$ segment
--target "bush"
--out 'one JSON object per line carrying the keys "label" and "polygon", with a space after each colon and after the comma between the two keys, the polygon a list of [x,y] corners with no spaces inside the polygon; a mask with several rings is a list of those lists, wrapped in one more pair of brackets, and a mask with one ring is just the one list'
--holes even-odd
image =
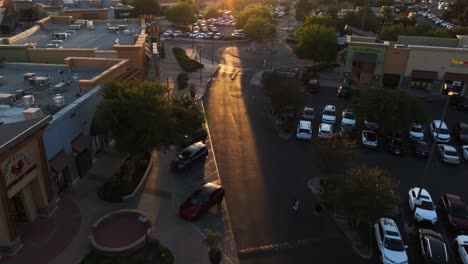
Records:
{"label": "bush", "polygon": [[178,47],[174,47],[172,50],[179,64],[185,72],[193,72],[204,67],[204,65],[200,63],[196,60],[194,60],[188,57],[184,49]]}
{"label": "bush", "polygon": [[178,88],[181,90],[187,87],[188,86],[188,82],[189,78],[188,74],[184,72],[185,73],[179,73],[177,77],[177,80]]}

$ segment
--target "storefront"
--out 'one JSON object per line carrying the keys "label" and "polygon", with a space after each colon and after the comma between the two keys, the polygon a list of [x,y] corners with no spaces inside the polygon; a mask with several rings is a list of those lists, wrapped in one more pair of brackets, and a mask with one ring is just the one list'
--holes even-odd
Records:
{"label": "storefront", "polygon": [[437,79],[437,72],[431,71],[417,70],[413,70],[411,73],[411,77],[410,88],[413,89],[423,91],[430,92],[433,87],[434,83]]}
{"label": "storefront", "polygon": [[85,136],[81,133],[79,136],[75,138],[72,142],[72,147],[78,171],[80,177],[84,177],[93,164],[93,159],[90,152],[89,147],[90,142],[89,137]]}
{"label": "storefront", "polygon": [[15,254],[21,247],[21,232],[17,227],[17,223],[25,223],[32,222],[39,216],[46,217],[50,216],[55,210],[54,196],[51,187],[50,177],[48,171],[47,160],[45,156],[43,137],[44,130],[50,120],[50,117],[44,117],[24,121],[0,125],[0,133],[2,136],[0,139],[0,175],[1,179],[0,188],[0,254]]}

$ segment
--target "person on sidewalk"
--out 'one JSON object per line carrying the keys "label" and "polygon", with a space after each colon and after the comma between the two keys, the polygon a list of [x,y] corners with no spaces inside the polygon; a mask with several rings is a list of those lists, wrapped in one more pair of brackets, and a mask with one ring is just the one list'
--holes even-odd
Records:
{"label": "person on sidewalk", "polygon": [[298,214],[299,208],[299,200],[297,199],[295,199],[292,204],[291,207],[290,215],[294,215]]}

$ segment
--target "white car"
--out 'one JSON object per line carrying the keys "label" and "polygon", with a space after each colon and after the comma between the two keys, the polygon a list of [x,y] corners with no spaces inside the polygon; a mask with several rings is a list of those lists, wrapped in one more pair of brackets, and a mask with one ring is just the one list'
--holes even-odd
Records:
{"label": "white car", "polygon": [[205,26],[206,27],[202,27],[202,31],[204,32],[208,32],[208,28]]}
{"label": "white car", "polygon": [[419,187],[415,187],[409,190],[409,206],[411,211],[414,211],[414,220],[418,222],[426,221],[436,225],[437,220],[438,220],[433,201],[429,193],[425,189],[421,189],[421,193],[418,198],[418,193],[420,189]]}
{"label": "white car", "polygon": [[336,121],[336,110],[335,106],[331,105],[326,105],[323,111],[322,116],[322,122],[332,124],[334,125]]}
{"label": "white car", "polygon": [[434,140],[441,143],[446,143],[450,142],[451,138],[447,125],[443,121],[439,120],[434,120],[429,124],[430,128],[431,134]]}
{"label": "white car", "polygon": [[218,28],[213,26],[214,27],[210,27],[210,30],[213,32],[218,32]]}
{"label": "white car", "polygon": [[385,264],[392,264],[396,263],[401,264],[408,264],[408,257],[405,250],[407,247],[403,242],[398,227],[393,219],[387,218],[381,218],[374,225],[374,231],[381,262]]}
{"label": "white car", "polygon": [[192,38],[196,38],[199,34],[199,32],[198,31],[194,31],[190,33],[189,37]]}
{"label": "white car", "polygon": [[456,237],[455,241],[459,255],[460,258],[463,264],[468,264],[468,235],[460,235]]}
{"label": "white car", "polygon": [[463,155],[466,161],[467,159],[468,161],[468,145],[463,145],[462,148]]}
{"label": "white car", "polygon": [[364,147],[371,148],[377,148],[378,144],[377,134],[373,131],[369,130],[363,130],[361,134],[361,142]]}
{"label": "white car", "polygon": [[299,122],[296,135],[298,139],[302,139],[309,140],[312,138],[312,125],[311,121],[305,120],[300,120],[300,122]]}
{"label": "white car", "polygon": [[173,32],[173,36],[176,37],[180,37],[182,35],[182,31],[177,30]]}
{"label": "white car", "polygon": [[354,127],[356,126],[356,122],[354,114],[352,110],[353,109],[348,108],[343,111],[342,116],[341,125],[344,126],[350,126]]}
{"label": "white car", "polygon": [[318,137],[327,139],[332,137],[333,131],[333,125],[325,123],[321,123],[319,126],[318,133]]}
{"label": "white car", "polygon": [[423,140],[425,136],[424,133],[424,129],[422,125],[417,123],[412,123],[412,124],[409,131],[409,135],[410,139],[415,140]]}
{"label": "white car", "polygon": [[443,162],[450,164],[458,164],[461,162],[457,150],[453,146],[446,144],[438,144],[437,147],[438,152]]}
{"label": "white car", "polygon": [[161,35],[164,37],[169,37],[173,35],[173,31],[171,30],[167,30]]}

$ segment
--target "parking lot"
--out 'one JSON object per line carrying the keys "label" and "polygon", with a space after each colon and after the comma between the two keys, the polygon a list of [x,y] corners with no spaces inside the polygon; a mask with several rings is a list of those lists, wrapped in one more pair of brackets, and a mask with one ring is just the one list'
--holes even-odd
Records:
{"label": "parking lot", "polygon": [[[463,200],[468,201],[468,195],[466,188],[468,182],[467,173],[468,163],[462,156],[460,143],[452,142],[456,147],[462,160],[460,165],[448,165],[442,162],[436,153],[424,176],[427,160],[418,159],[411,151],[409,147],[408,131],[404,131],[403,136],[404,142],[407,152],[404,156],[396,156],[388,152],[386,148],[386,142],[380,139],[378,149],[368,149],[361,146],[356,147],[356,156],[352,165],[361,165],[376,166],[387,169],[394,178],[400,182],[399,194],[401,199],[400,219],[397,219],[400,230],[404,233],[404,226],[412,227],[414,223],[408,204],[408,192],[410,188],[423,185],[429,192],[436,205],[442,193],[452,193],[461,196]],[[306,106],[310,106],[316,108],[316,119],[314,126],[313,137],[317,137],[317,130],[322,111],[325,105],[330,104],[335,105],[338,115],[350,104],[351,100],[336,97],[337,87],[323,87],[319,93],[307,96]],[[425,101],[424,105],[427,116],[427,121],[425,125],[426,135],[426,142],[432,143],[428,136],[428,124],[431,120],[440,118],[445,102],[444,98],[432,101]],[[452,260],[456,260],[457,256],[453,243],[455,236],[446,229],[447,224],[439,216],[439,222],[432,228],[443,235],[450,249],[449,254]],[[419,247],[415,234],[406,233],[407,241],[409,246],[408,253],[410,257],[410,263],[422,263]],[[450,132],[457,121],[466,122],[468,117],[466,112],[459,112],[449,107],[445,120]],[[337,124],[340,124],[341,117],[337,116]],[[359,132],[356,139],[360,140]],[[451,263],[458,263],[457,260]]]}

